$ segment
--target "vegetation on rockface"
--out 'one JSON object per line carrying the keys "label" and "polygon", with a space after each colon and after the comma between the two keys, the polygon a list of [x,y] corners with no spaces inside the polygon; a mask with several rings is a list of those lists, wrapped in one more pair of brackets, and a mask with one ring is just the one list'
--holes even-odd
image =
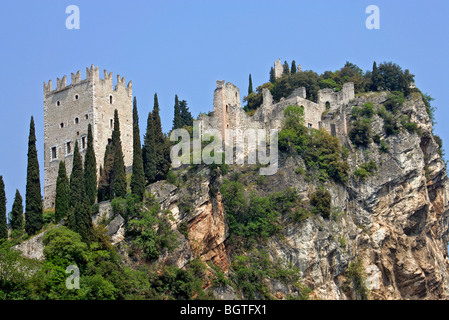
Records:
{"label": "vegetation on rockface", "polygon": [[131,241],[130,254],[134,256],[140,256],[149,260],[158,258],[164,249],[171,250],[175,248],[177,243],[176,236],[171,230],[169,222],[172,219],[170,211],[161,211],[160,206],[153,198],[147,199],[141,203],[138,198],[134,196],[125,199],[121,198],[115,198],[111,203],[114,213],[119,214],[124,218],[126,222],[125,227],[126,237]]}
{"label": "vegetation on rockface", "polygon": [[301,107],[297,106],[289,106],[284,110],[285,122],[283,127],[279,134],[279,150],[286,152],[295,152],[303,158],[308,169],[318,174],[318,178],[324,181],[331,178],[338,182],[344,183],[347,179],[348,164],[342,159],[342,149],[340,146],[339,140],[323,130],[309,129],[303,125],[303,111]]}
{"label": "vegetation on rockface", "polygon": [[43,205],[42,200],[40,179],[38,158],[37,156],[36,141],[34,120],[31,116],[28,145],[27,166],[27,177],[25,201],[25,229],[28,235],[34,235],[43,227]]}
{"label": "vegetation on rockface", "polygon": [[[236,255],[231,265],[232,272],[231,277],[232,282],[243,295],[247,299],[275,299],[270,291],[266,279],[279,281],[286,286],[291,286],[293,290],[298,292],[298,299],[307,300],[311,290],[301,284],[300,279],[300,273],[299,269],[281,262],[274,263],[270,258],[267,253],[262,250],[253,250],[244,255]],[[294,297],[284,297],[289,299]]]}
{"label": "vegetation on rockface", "polygon": [[349,264],[347,271],[347,275],[348,275],[352,282],[353,288],[355,292],[359,297],[355,297],[360,299],[365,300],[369,298],[369,291],[365,285],[366,276],[361,259],[357,259]]}
{"label": "vegetation on rockface", "polygon": [[377,171],[378,169],[376,163],[372,160],[368,161],[370,162],[363,163],[357,168],[354,171],[354,175],[359,178],[363,181],[364,180],[369,176],[373,176]]}

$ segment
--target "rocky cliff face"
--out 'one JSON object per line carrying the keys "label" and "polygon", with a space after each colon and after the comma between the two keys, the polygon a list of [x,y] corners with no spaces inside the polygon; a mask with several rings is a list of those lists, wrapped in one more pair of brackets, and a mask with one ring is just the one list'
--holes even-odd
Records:
{"label": "rocky cliff face", "polygon": [[[416,123],[420,132],[409,132],[403,129],[388,137],[383,130],[384,120],[376,114],[372,119],[371,132],[388,145],[388,152],[381,152],[378,144],[372,143],[365,149],[356,149],[345,135],[338,138],[348,149],[349,179],[345,184],[327,180],[323,185],[331,194],[332,215],[328,219],[314,214],[301,221],[288,222],[281,216],[281,232],[256,245],[264,251],[272,264],[278,267],[286,266],[298,269],[297,279],[310,290],[310,299],[445,299],[449,297],[448,233],[449,185],[445,164],[439,153],[439,146],[432,133],[432,125],[421,97],[414,95],[401,106],[400,114],[409,116],[411,121]],[[300,173],[307,170],[303,159],[297,155],[280,154],[278,173],[263,178],[253,166],[231,166],[229,172],[223,175],[220,169],[203,166],[178,169],[176,182],[159,181],[148,188],[160,204],[161,209],[172,211],[171,227],[178,240],[178,246],[172,251],[165,250],[153,264],[171,264],[183,269],[194,257],[216,265],[231,279],[235,273],[232,264],[236,256],[236,244],[229,240],[229,229],[223,197],[219,190],[225,179],[238,179],[245,187],[245,191],[264,196],[290,188],[306,202],[322,182]],[[115,217],[107,203],[102,203],[97,221],[103,215],[109,222],[108,233],[126,257],[126,238],[121,217]],[[280,299],[299,296],[298,286],[270,277],[270,273],[262,280],[268,291],[262,296],[256,293],[255,298],[272,297]],[[370,102],[377,108],[387,100],[387,93],[367,93],[354,100],[343,110],[351,126],[351,108]],[[249,298],[238,287],[224,283],[217,287],[206,281],[205,286],[219,299]],[[23,243],[20,248],[25,254],[42,256],[41,235]],[[372,160],[377,166],[377,172],[363,179],[354,174],[355,169]],[[326,117],[337,117],[337,111],[330,110]],[[251,254],[239,250],[238,254],[248,255],[251,259]]]}
{"label": "rocky cliff face", "polygon": [[[401,111],[417,124],[421,134],[401,130],[398,134],[386,136],[382,129],[383,119],[375,114],[372,124],[373,134],[378,134],[389,146],[388,152],[381,152],[376,144],[372,143],[366,150],[355,149],[346,137],[339,138],[349,149],[350,178],[345,185],[327,181],[325,186],[332,196],[333,216],[329,219],[314,215],[300,222],[285,224],[280,236],[271,237],[266,243],[260,244],[273,262],[287,263],[299,269],[302,283],[312,290],[309,298],[322,299],[446,299],[449,294],[449,271],[447,247],[449,186],[444,162],[438,152],[439,148],[432,133],[432,126],[421,97],[417,95],[403,103]],[[227,272],[233,257],[233,245],[227,242],[227,222],[219,187],[223,179],[227,179],[236,171],[243,172],[244,168],[232,167],[225,177],[206,167],[201,168],[178,187],[160,181],[150,187],[164,209],[170,209],[174,216],[173,228],[183,222],[188,224],[188,237],[183,237],[178,249],[161,257],[161,261],[174,261],[181,268],[193,257],[199,257],[204,261],[211,261]],[[317,188],[318,183],[297,173],[297,167],[305,167],[303,160],[298,156],[281,155],[278,173],[262,179],[256,175],[245,175],[247,188],[264,195],[290,187],[295,188],[298,195],[307,200],[311,192]],[[344,111],[350,120],[351,107],[360,106],[369,101],[377,107],[387,100],[386,93],[374,93],[357,97]],[[370,160],[377,164],[377,173],[362,180],[352,174],[355,168]],[[281,298],[293,293],[288,286],[277,284],[267,279],[272,296]],[[240,296],[230,287],[219,289],[230,292],[224,295],[216,294],[218,298]],[[178,179],[187,171],[179,170]]]}

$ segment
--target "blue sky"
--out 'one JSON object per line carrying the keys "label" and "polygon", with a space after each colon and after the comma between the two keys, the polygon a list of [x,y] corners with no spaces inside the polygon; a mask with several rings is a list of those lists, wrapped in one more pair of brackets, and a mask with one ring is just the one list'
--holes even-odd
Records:
{"label": "blue sky", "polygon": [[[211,110],[216,79],[230,81],[239,87],[243,98],[247,91],[249,72],[255,87],[267,81],[270,68],[278,58],[290,62],[294,59],[305,70],[313,70],[320,73],[326,70],[338,70],[348,60],[364,70],[371,69],[373,62],[393,61],[414,74],[418,88],[435,98],[434,104],[437,108],[435,133],[441,136],[445,144],[449,143],[449,130],[445,123],[449,111],[449,94],[447,76],[449,69],[449,43],[446,37],[449,33],[449,2],[445,0],[423,1],[410,0],[380,1],[349,0],[241,1],[192,0],[178,1],[108,1],[19,0],[2,2],[0,14],[1,63],[0,92],[0,147],[2,151],[0,159],[0,174],[5,180],[9,212],[16,187],[25,197],[27,141],[30,117],[35,116],[38,153],[42,179],[43,172],[43,82],[52,79],[55,87],[57,78],[67,74],[70,83],[70,73],[80,70],[85,79],[85,68],[92,64],[107,70],[133,81],[133,94],[137,96],[142,133],[148,112],[152,109],[154,92],[158,93],[164,132],[171,128],[175,94],[186,100],[193,115]],[[369,30],[365,27],[366,7],[373,4],[380,8],[380,30]],[[66,17],[65,8],[73,4],[80,8],[80,30],[68,30],[65,25]]]}

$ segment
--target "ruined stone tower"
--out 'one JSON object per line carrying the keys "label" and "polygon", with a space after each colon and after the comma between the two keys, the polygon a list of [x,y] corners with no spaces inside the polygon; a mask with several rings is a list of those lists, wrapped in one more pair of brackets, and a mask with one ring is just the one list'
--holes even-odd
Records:
{"label": "ruined stone tower", "polygon": [[80,71],[71,74],[71,85],[66,85],[66,75],[61,79],[57,79],[56,89],[52,90],[52,80],[44,84],[44,208],[53,208],[55,196],[59,162],[63,160],[66,162],[67,174],[71,174],[75,141],[78,141],[81,154],[83,159],[87,148],[87,138],[88,124],[92,125],[94,148],[98,171],[103,162],[104,154],[106,146],[110,141],[113,129],[114,109],[118,110],[125,167],[132,167],[132,81],[125,85],[125,78],[117,74],[117,84],[113,87],[112,74],[104,70],[104,79],[100,79],[98,67],[86,68],[86,78],[82,81]]}

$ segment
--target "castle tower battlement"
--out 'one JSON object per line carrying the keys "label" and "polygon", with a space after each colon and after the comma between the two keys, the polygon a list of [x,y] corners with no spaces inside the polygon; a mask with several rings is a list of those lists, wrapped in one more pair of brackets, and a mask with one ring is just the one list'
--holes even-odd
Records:
{"label": "castle tower battlement", "polygon": [[[112,72],[108,72],[107,70],[104,70],[104,79],[101,79],[99,75],[99,67],[95,67],[92,64],[90,68],[86,67],[86,78],[82,80],[81,77],[81,72],[71,73],[71,84],[67,86],[67,76],[65,75],[61,78],[57,78],[57,82],[56,89],[52,90],[52,80],[49,80],[47,84],[45,81],[43,87],[44,89],[44,95],[67,89],[82,82],[89,81],[95,81],[104,85],[109,85],[113,88],[112,79]],[[117,83],[113,90],[118,92],[119,88],[124,88],[127,92],[129,96],[132,96],[132,81],[129,81],[127,85],[125,85],[125,77],[121,77],[120,75],[117,75]]]}
{"label": "castle tower battlement", "polygon": [[103,162],[105,149],[111,138],[113,128],[114,110],[117,109],[120,121],[120,127],[125,166],[131,167],[132,163],[132,81],[125,85],[125,77],[117,76],[117,84],[113,87],[112,72],[104,71],[104,79],[99,78],[99,68],[92,66],[86,69],[86,78],[82,80],[80,71],[71,74],[71,84],[67,85],[67,75],[57,79],[56,88],[52,89],[52,81],[44,82],[43,90],[44,102],[44,208],[51,208],[54,204],[56,181],[60,161],[64,160],[66,164],[67,174],[70,175],[72,168],[74,146],[77,140],[83,159],[87,146],[87,137],[88,125],[91,124],[92,128],[94,148],[98,171]]}

